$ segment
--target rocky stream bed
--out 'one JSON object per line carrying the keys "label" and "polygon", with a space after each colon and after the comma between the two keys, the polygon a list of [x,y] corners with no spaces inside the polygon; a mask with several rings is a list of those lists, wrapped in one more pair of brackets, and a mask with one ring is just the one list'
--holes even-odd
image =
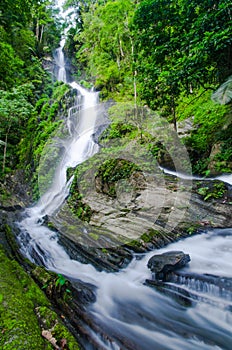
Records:
{"label": "rocky stream bed", "polygon": [[[90,193],[87,199],[88,203],[91,207],[93,214],[89,222],[78,228],[77,220],[71,212],[67,204],[64,204],[59,213],[51,217],[44,217],[44,226],[48,225],[58,236],[59,243],[63,245],[66,251],[71,258],[86,264],[91,263],[97,270],[110,272],[117,271],[127,266],[133,258],[134,254],[138,254],[142,256],[145,252],[158,249],[172,242],[194,234],[200,234],[210,227],[221,228],[232,227],[231,207],[232,197],[231,185],[218,181],[194,180],[191,186],[191,195],[186,206],[177,209],[170,219],[170,215],[176,196],[176,177],[165,175],[165,188],[149,184],[149,189],[152,193],[152,198],[159,198],[165,194],[162,208],[156,216],[157,206],[144,214],[142,210],[142,195],[139,202],[135,200],[139,195],[125,199],[123,209],[120,205],[116,208],[110,197],[105,204],[105,193],[98,193],[96,198],[94,193]],[[113,343],[113,338],[104,326],[89,315],[88,308],[96,299],[96,286],[74,279],[67,279],[46,270],[31,263],[21,255],[17,242],[18,228],[15,224],[23,214],[25,205],[28,206],[29,199],[25,194],[25,189],[12,180],[11,189],[17,189],[17,194],[0,201],[1,219],[0,225],[1,263],[4,273],[0,287],[0,305],[2,313],[0,326],[3,337],[1,341],[4,349],[12,349],[14,345],[19,349],[49,348],[66,349],[78,349],[77,340],[81,347],[86,348],[87,344],[91,344],[92,348],[101,349],[98,342],[94,342],[93,331],[106,341]],[[170,295],[185,305],[192,302],[189,294],[167,284],[165,280],[147,279],[144,275],[144,283],[166,295]],[[231,293],[231,279],[223,280],[216,276],[198,276],[174,271],[169,280],[177,281],[184,278],[187,282],[194,278],[227,290]],[[182,191],[179,200],[183,200],[185,193],[184,189],[189,187],[188,181],[181,180]],[[130,349],[134,347],[121,337],[121,349]],[[179,216],[182,209],[185,213],[181,221]],[[83,236],[83,226],[88,233]],[[74,334],[75,340],[69,332],[67,328]],[[174,221],[178,221],[178,225],[172,225]],[[15,297],[20,307],[16,307]],[[29,334],[25,338],[23,332]],[[125,202],[128,210],[125,211]],[[57,331],[56,326],[59,330],[59,336]]]}

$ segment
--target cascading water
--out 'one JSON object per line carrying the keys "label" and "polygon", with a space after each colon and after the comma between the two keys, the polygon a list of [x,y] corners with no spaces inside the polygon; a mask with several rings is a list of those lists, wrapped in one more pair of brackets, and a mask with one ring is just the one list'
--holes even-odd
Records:
{"label": "cascading water", "polygon": [[58,71],[57,80],[60,81],[66,82],[67,81],[66,76],[65,62],[63,50],[65,43],[65,39],[62,39],[60,43],[60,47],[56,49],[56,63],[58,67]]}
{"label": "cascading water", "polygon": [[[205,282],[200,285],[198,278],[187,284],[183,281],[177,284],[170,283],[166,285],[181,287],[176,293],[180,296],[180,302],[176,301],[156,292],[150,290],[140,284],[146,277],[150,278],[146,265],[149,259],[154,253],[149,253],[140,261],[135,260],[127,269],[118,275],[118,283],[109,278],[105,283],[105,287],[99,290],[98,304],[93,308],[96,313],[105,316],[104,322],[116,329],[123,324],[124,333],[132,334],[138,349],[230,349],[232,340],[231,327],[232,316],[231,311],[232,296],[231,285],[226,297],[222,294],[225,284],[220,291],[210,287],[210,283]],[[182,250],[190,254],[191,262],[188,268],[183,269],[183,272],[194,275],[210,274],[231,278],[231,265],[230,261],[232,249],[232,228],[222,230],[216,230],[172,244],[163,249],[159,250],[159,254],[171,250]],[[190,305],[184,303],[185,298],[191,301]]]}
{"label": "cascading water", "polygon": [[177,172],[160,167],[160,169],[164,171],[164,173],[176,176],[183,179],[192,180],[220,180],[229,184],[232,185],[232,174],[226,174],[222,175],[212,178],[203,178],[199,176],[188,175],[183,173]]}
{"label": "cascading water", "polygon": [[[44,215],[52,215],[58,210],[68,194],[71,181],[66,182],[66,171],[69,166],[75,166],[94,154],[98,148],[91,138],[94,131],[97,115],[96,110],[97,96],[96,92],[88,92],[75,82],[71,82],[71,86],[79,91],[83,98],[83,103],[80,111],[80,100],[70,109],[67,121],[67,127],[69,134],[66,140],[61,140],[63,152],[60,163],[57,167],[52,183],[35,206],[26,210],[25,217],[19,225],[21,232],[19,239],[23,253],[32,260],[66,276],[79,279],[94,284],[97,288],[97,301],[88,309],[91,316],[115,342],[110,342],[93,333],[93,337],[101,349],[165,350],[200,349],[231,349],[232,341],[232,294],[231,283],[232,275],[231,264],[232,242],[232,229],[213,230],[199,236],[192,237],[172,244],[159,251],[159,254],[169,250],[182,250],[191,255],[191,263],[188,268],[181,270],[187,277],[180,277],[176,283],[166,283],[163,293],[142,284],[146,278],[151,279],[151,274],[146,266],[149,259],[155,252],[151,252],[143,256],[136,256],[127,268],[117,273],[98,272],[92,265],[83,264],[71,259],[59,243],[55,233],[42,225]],[[62,50],[63,42],[59,49],[59,68],[58,79],[66,81],[65,63]],[[212,275],[219,276],[222,287],[213,288],[211,283]],[[220,179],[231,184],[231,175]],[[86,349],[94,349],[91,345],[86,344]],[[199,275],[208,277],[203,282]]]}

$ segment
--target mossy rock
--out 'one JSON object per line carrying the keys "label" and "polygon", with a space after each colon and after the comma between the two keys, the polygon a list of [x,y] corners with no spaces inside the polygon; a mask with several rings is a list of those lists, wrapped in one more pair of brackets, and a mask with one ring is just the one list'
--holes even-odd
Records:
{"label": "mossy rock", "polygon": [[136,164],[125,159],[116,158],[116,159],[107,160],[101,165],[95,178],[97,191],[103,192],[111,197],[116,198],[116,183],[121,180],[129,179],[132,174],[140,171],[139,167]]}
{"label": "mossy rock", "polygon": [[[78,343],[58,317],[55,312],[51,310],[51,306],[45,295],[31,278],[17,262],[8,258],[3,250],[2,246],[0,246],[0,273],[1,277],[0,288],[0,348],[4,350],[22,350],[55,349],[48,339],[42,336],[43,330],[49,330],[55,339],[58,346],[63,338],[69,349],[78,350],[79,348]],[[49,273],[44,270],[44,273],[40,270],[41,281],[46,282],[49,277]],[[43,322],[40,321],[42,316]]]}
{"label": "mossy rock", "polygon": [[205,201],[206,201],[214,199],[220,199],[224,198],[227,192],[227,187],[225,184],[225,183],[218,181],[213,181],[215,182],[199,183],[196,190],[196,192],[200,195],[201,195],[204,200]]}
{"label": "mossy rock", "polygon": [[40,304],[41,305],[48,306],[49,304],[45,296],[19,265],[19,264],[7,258],[1,248],[0,251],[0,273],[1,277],[0,290],[1,299],[0,308],[0,329],[1,333],[0,344],[0,349],[6,350],[45,349],[47,342],[41,337],[41,330],[36,316],[34,312],[35,307]]}

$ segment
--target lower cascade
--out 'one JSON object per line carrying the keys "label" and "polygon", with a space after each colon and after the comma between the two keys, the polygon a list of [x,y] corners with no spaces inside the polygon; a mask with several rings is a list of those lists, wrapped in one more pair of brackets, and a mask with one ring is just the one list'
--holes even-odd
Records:
{"label": "lower cascade", "polygon": [[[105,333],[110,335],[113,341],[109,342],[93,332],[92,336],[100,349],[197,349],[229,349],[232,341],[231,325],[232,319],[232,276],[231,271],[232,229],[216,229],[206,232],[200,236],[192,237],[172,244],[158,251],[158,255],[171,250],[185,251],[191,258],[191,263],[181,269],[181,274],[173,281],[152,285],[144,285],[145,280],[152,280],[152,274],[146,265],[155,252],[150,252],[143,256],[135,255],[133,260],[128,267],[117,273],[98,272],[91,264],[83,264],[70,258],[58,241],[57,234],[47,228],[43,224],[43,215],[54,213],[64,200],[67,195],[70,183],[65,180],[65,171],[60,171],[63,177],[57,183],[57,179],[34,207],[27,209],[26,216],[19,224],[21,232],[18,238],[23,252],[28,258],[52,270],[72,279],[80,279],[97,287],[97,295],[96,302],[89,307],[89,312],[97,324],[100,324]],[[85,133],[81,134],[69,141],[68,148],[62,164],[65,170],[70,164],[75,165],[82,161],[98,150],[91,138],[94,128]],[[84,120],[80,120],[80,128],[84,129]],[[92,98],[95,93],[88,93]],[[83,109],[83,115],[88,111]],[[91,348],[87,343],[86,349]],[[208,276],[215,276],[214,280]]]}
{"label": "lower cascade", "polygon": [[[61,162],[56,168],[53,180],[49,188],[44,192],[36,205],[27,209],[22,220],[18,224],[20,231],[18,238],[23,254],[34,262],[63,275],[73,281],[78,280],[94,285],[96,289],[96,301],[88,307],[88,312],[94,323],[100,327],[105,336],[86,326],[91,335],[90,341],[82,343],[85,349],[120,349],[147,350],[156,349],[160,350],[231,349],[232,339],[232,274],[231,265],[232,243],[232,228],[207,230],[202,234],[173,243],[162,249],[144,254],[135,254],[131,263],[125,268],[118,272],[113,273],[101,272],[95,269],[92,265],[79,262],[71,258],[59,243],[57,234],[44,225],[44,215],[54,215],[60,207],[68,195],[72,179],[66,180],[66,168],[76,166],[96,153],[99,147],[93,137],[96,127],[98,112],[98,94],[94,92],[89,92],[75,82],[71,82],[71,87],[77,90],[82,97],[81,108],[79,101],[70,111],[66,127],[68,135],[66,139],[59,140],[62,151]],[[170,281],[156,280],[147,266],[149,260],[155,254],[162,254],[170,251],[182,251],[190,256],[191,260],[186,266],[180,266]],[[66,79],[63,57],[60,49],[59,55],[61,62],[60,66],[59,79]],[[221,180],[231,183],[231,175]]]}

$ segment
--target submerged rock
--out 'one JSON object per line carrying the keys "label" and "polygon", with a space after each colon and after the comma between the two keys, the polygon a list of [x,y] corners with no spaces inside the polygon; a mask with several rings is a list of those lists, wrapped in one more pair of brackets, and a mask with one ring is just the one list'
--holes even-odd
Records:
{"label": "submerged rock", "polygon": [[149,260],[147,265],[155,275],[156,279],[161,280],[167,280],[168,274],[185,266],[190,260],[190,256],[181,251],[171,251],[161,254],[152,256]]}

